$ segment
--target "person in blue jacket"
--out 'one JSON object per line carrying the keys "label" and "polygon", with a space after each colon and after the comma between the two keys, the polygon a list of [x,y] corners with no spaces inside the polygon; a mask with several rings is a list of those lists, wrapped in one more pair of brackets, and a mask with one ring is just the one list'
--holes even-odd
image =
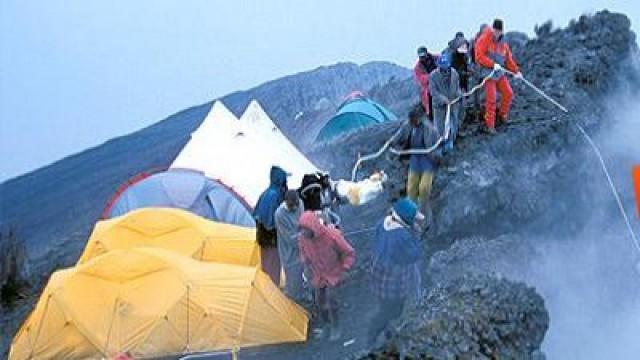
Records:
{"label": "person in blue jacket", "polygon": [[263,271],[270,276],[275,285],[279,285],[280,279],[281,265],[277,245],[277,234],[274,217],[276,211],[284,199],[284,196],[288,189],[287,184],[287,173],[281,168],[277,166],[272,166],[270,173],[270,185],[260,196],[255,207],[254,214],[254,218],[256,222],[256,240],[261,248],[261,263]]}
{"label": "person in blue jacket", "polygon": [[401,198],[394,203],[390,214],[378,225],[373,246],[373,258],[370,270],[372,290],[378,301],[378,307],[368,331],[368,342],[373,345],[378,335],[386,328],[392,320],[400,316],[405,305],[406,300],[412,296],[418,296],[421,288],[421,279],[419,267],[422,251],[418,227],[418,223],[424,219],[417,206],[413,201],[407,198]]}

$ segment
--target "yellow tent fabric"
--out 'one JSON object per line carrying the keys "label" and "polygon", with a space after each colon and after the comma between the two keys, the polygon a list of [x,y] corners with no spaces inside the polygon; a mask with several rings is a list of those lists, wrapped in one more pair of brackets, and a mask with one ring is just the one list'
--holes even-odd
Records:
{"label": "yellow tent fabric", "polygon": [[263,272],[254,267],[202,262],[158,248],[133,248],[128,250],[114,250],[72,268],[58,271],[53,274],[35,308],[14,338],[9,356],[11,360],[34,359],[94,359],[109,358],[126,351],[137,358],[202,351],[211,351],[268,344],[306,341],[308,317],[304,310],[282,294]]}
{"label": "yellow tent fabric", "polygon": [[252,266],[258,265],[260,260],[259,246],[255,240],[255,229],[211,221],[184,210],[172,208],[143,208],[113,219],[101,221],[97,223],[77,264],[82,264],[95,257],[115,249],[128,249],[136,247],[155,247],[165,249],[203,261]]}

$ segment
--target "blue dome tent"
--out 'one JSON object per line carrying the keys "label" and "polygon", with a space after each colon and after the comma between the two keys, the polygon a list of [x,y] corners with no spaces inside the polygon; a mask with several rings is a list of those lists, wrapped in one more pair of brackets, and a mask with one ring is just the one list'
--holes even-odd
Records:
{"label": "blue dome tent", "polygon": [[194,170],[176,169],[152,173],[143,173],[133,178],[120,187],[103,212],[103,218],[107,219],[125,214],[138,208],[151,207],[168,207],[184,209],[211,220],[248,227],[254,227],[255,223],[252,216],[252,210],[245,200],[231,188],[220,182],[206,177],[203,173]]}
{"label": "blue dome tent", "polygon": [[362,93],[356,92],[348,97],[340,106],[335,114],[325,125],[319,132],[316,138],[315,142],[325,142],[358,129],[381,123],[388,121],[396,121],[397,117],[393,113],[374,101],[365,97]]}

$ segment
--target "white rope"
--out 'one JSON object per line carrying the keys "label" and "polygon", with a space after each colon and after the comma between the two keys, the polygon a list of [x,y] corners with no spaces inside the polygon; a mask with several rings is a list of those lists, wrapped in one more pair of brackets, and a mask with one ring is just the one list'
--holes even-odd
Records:
{"label": "white rope", "polygon": [[344,232],[343,235],[346,236],[350,236],[374,231],[377,227],[375,226],[371,227],[365,228],[364,229],[347,232]]}
{"label": "white rope", "polygon": [[[608,169],[599,149],[595,143],[582,127],[578,124],[574,124],[583,135],[593,149],[599,160],[601,166],[605,174],[621,214],[623,218],[632,241],[635,248],[640,254],[640,242],[627,215],[614,183],[609,173]],[[435,150],[442,142],[448,138],[448,130],[450,130],[450,110],[451,106],[465,97],[469,96],[483,86],[489,78],[495,74],[495,69],[489,75],[482,80],[482,82],[474,87],[468,92],[450,102],[447,106],[447,112],[445,122],[445,135],[440,137],[433,146],[427,149],[398,150],[390,147],[391,152],[397,155],[404,155],[427,154]],[[568,114],[568,109],[563,106],[558,102],[525,78],[521,76],[516,76],[516,74],[506,69],[502,69],[502,71],[523,81],[530,88],[564,112]],[[358,168],[363,161],[374,159],[380,156],[389,147],[391,143],[400,132],[400,130],[377,152],[359,159],[353,170],[353,180],[356,177]]]}
{"label": "white rope", "polygon": [[590,144],[598,158],[601,166],[610,186],[613,195],[617,203],[618,207],[625,222],[630,236],[637,251],[640,253],[640,243],[634,231],[630,221],[625,210],[622,202],[620,198],[617,190],[614,184],[604,160],[599,149],[595,143],[583,128],[579,125],[575,124],[578,129],[584,136],[588,143]]}
{"label": "white rope", "polygon": [[444,140],[448,140],[451,126],[450,125],[451,106],[462,100],[464,98],[470,96],[478,90],[482,88],[489,79],[495,74],[495,70],[492,70],[483,80],[469,91],[454,99],[447,104],[445,119],[445,130],[443,135],[439,136],[434,145],[426,149],[420,149],[400,150],[390,147],[393,141],[400,135],[402,128],[398,129],[391,138],[388,139],[379,150],[374,153],[358,158],[352,170],[352,182],[357,178],[357,172],[363,162],[375,159],[382,155],[388,148],[391,153],[399,156],[404,155],[421,155],[428,154],[436,150]]}

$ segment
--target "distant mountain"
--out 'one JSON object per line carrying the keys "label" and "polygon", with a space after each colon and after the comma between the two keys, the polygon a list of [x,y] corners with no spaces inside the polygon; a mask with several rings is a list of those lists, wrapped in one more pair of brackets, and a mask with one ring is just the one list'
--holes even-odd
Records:
{"label": "distant mountain", "polygon": [[[110,140],[101,145],[63,159],[50,165],[0,184],[0,224],[4,227],[15,227],[18,237],[25,243],[33,276],[46,276],[52,269],[73,264],[106,202],[120,184],[141,171],[168,166],[209,111],[211,102],[181,111],[151,126],[131,134]],[[236,92],[221,98],[236,114],[240,114],[252,98],[258,99],[266,110],[286,133],[297,114],[311,111],[320,104],[328,109],[334,109],[344,96],[354,90],[362,90],[366,92],[369,88],[382,85],[393,79],[410,77],[409,70],[387,62],[372,62],[360,66],[352,63],[341,63],[274,80],[245,91]]]}
{"label": "distant mountain", "polygon": [[271,81],[250,90],[236,92],[222,98],[223,102],[238,116],[252,99],[257,99],[286,135],[293,139],[296,144],[305,148],[311,144],[320,127],[328,120],[347,95],[356,90],[367,93],[370,88],[383,86],[389,82],[404,80],[411,77],[412,73],[409,69],[387,62],[370,62],[361,66],[351,63],[341,63]]}

